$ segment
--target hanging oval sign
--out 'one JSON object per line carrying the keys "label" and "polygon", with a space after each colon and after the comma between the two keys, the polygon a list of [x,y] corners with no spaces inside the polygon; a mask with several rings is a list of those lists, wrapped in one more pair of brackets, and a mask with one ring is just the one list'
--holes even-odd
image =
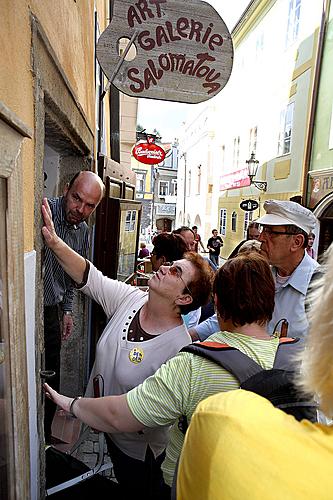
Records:
{"label": "hanging oval sign", "polygon": [[152,165],[159,164],[164,160],[166,155],[164,149],[155,143],[142,142],[137,144],[133,147],[132,153],[135,159],[140,162],[145,164]]}
{"label": "hanging oval sign", "polygon": [[[109,25],[99,38],[96,50],[98,60],[105,75],[118,90],[130,96],[141,97],[188,103],[199,103],[214,97],[223,89],[230,77],[233,61],[233,45],[231,35],[225,23],[218,13],[208,2],[198,0],[114,0],[113,5],[112,19]],[[124,48],[120,44],[126,39],[131,45],[131,49]]]}
{"label": "hanging oval sign", "polygon": [[255,200],[247,199],[249,200],[243,200],[240,204],[240,208],[245,211],[252,211],[258,209],[259,205],[257,201]]}

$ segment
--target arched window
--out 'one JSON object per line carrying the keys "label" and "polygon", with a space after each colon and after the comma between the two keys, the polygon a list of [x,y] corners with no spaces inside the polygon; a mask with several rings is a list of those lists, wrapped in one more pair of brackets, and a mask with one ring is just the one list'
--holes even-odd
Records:
{"label": "arched window", "polygon": [[231,227],[232,231],[236,232],[237,222],[237,213],[234,211],[232,214],[231,223]]}

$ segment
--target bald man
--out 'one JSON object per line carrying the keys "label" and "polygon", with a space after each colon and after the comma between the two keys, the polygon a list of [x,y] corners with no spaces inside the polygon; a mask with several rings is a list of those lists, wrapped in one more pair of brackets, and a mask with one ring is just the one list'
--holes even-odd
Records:
{"label": "bald man", "polygon": [[[60,357],[61,341],[69,338],[73,329],[73,320],[72,315],[74,291],[72,282],[49,249],[45,247],[44,272],[44,336],[45,358],[45,369],[55,371],[56,375],[52,380],[59,389],[60,381]],[[96,209],[104,194],[104,185],[100,178],[94,173],[90,171],[83,171],[77,173],[65,187],[63,197],[48,199],[57,233],[67,244],[82,256],[87,257],[89,246],[89,230],[85,221]],[[56,407],[46,400],[44,426],[46,443],[51,444],[51,427]]]}

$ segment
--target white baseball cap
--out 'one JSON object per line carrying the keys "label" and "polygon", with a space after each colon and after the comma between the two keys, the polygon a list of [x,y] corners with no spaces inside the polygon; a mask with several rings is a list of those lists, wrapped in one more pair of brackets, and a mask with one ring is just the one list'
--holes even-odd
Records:
{"label": "white baseball cap", "polygon": [[265,215],[256,220],[256,223],[263,225],[294,225],[304,230],[307,234],[314,230],[317,219],[313,213],[308,209],[297,203],[292,201],[268,200],[264,202]]}

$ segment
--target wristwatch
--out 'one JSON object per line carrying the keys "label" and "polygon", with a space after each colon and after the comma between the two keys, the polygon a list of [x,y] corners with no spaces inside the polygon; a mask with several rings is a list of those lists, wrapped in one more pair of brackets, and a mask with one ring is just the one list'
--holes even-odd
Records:
{"label": "wristwatch", "polygon": [[72,315],[72,311],[63,311],[63,315]]}

